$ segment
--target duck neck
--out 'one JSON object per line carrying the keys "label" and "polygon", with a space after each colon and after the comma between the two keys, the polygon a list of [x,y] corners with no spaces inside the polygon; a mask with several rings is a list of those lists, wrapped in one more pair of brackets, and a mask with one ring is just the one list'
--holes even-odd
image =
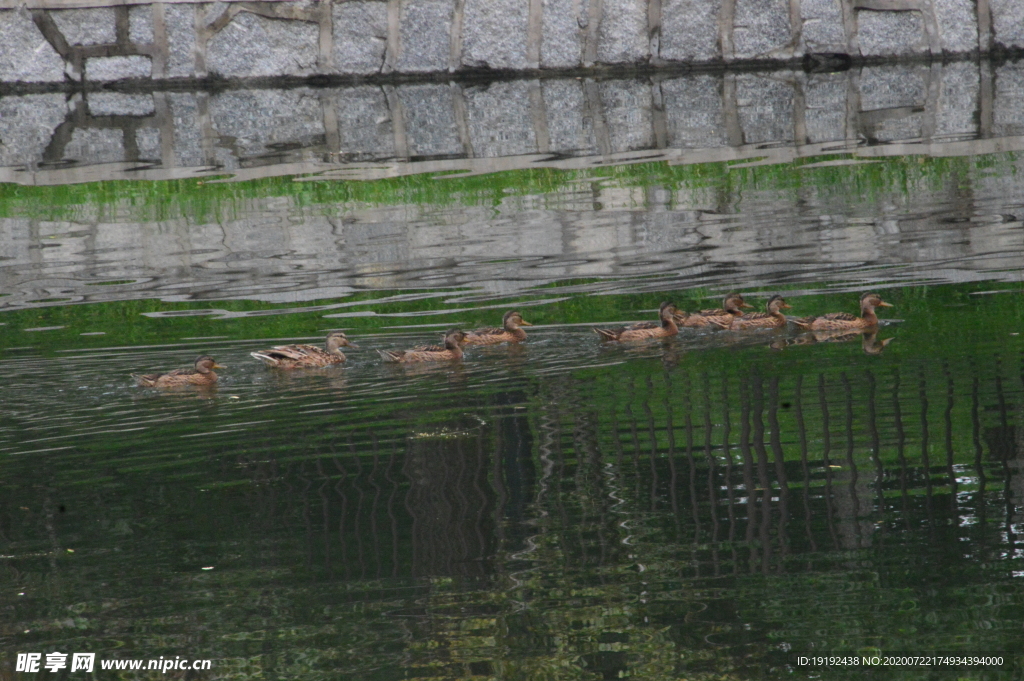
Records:
{"label": "duck neck", "polygon": [[678,327],[673,316],[669,315],[662,319],[661,325],[663,329],[667,331],[672,334],[678,333]]}
{"label": "duck neck", "polygon": [[455,358],[459,358],[463,357],[463,350],[461,346],[458,342],[450,341],[446,341],[445,346],[452,354]]}
{"label": "duck neck", "polygon": [[341,350],[341,344],[333,340],[328,342],[327,347],[327,353],[340,357],[344,359],[346,357]]}
{"label": "duck neck", "polygon": [[526,332],[522,328],[517,325],[510,324],[505,326],[505,330],[518,340],[524,340],[526,337]]}
{"label": "duck neck", "polygon": [[862,319],[868,324],[875,327],[878,323],[878,319],[875,313],[875,306],[867,304],[863,306],[862,305],[861,314]]}

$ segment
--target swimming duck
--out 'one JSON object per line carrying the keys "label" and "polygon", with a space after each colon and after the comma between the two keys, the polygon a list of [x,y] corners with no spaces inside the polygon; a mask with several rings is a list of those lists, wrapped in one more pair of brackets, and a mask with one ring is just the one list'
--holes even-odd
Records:
{"label": "swimming duck", "polygon": [[218,365],[212,357],[205,355],[198,357],[195,361],[193,369],[179,369],[164,373],[152,374],[131,374],[138,386],[147,387],[168,388],[192,385],[203,386],[214,385],[218,380],[218,376],[212,369],[222,369],[226,367]]}
{"label": "swimming duck", "polygon": [[787,325],[787,318],[780,310],[791,308],[781,296],[774,295],[766,303],[766,312],[751,313],[740,316],[729,315],[727,320],[716,317],[709,318],[712,323],[724,329],[739,330],[783,328]]}
{"label": "swimming duck", "polygon": [[255,358],[274,368],[286,369],[323,367],[345,362],[347,358],[339,348],[343,346],[358,349],[358,346],[350,342],[343,331],[332,331],[327,335],[325,344],[326,350],[314,345],[304,344],[298,344],[282,346],[276,346],[268,350],[249,353]]}
{"label": "swimming duck", "polygon": [[492,327],[479,328],[467,333],[464,344],[475,345],[489,345],[507,342],[516,343],[526,340],[527,334],[519,327],[524,326],[533,326],[524,320],[519,311],[509,311],[502,318],[502,328]]}
{"label": "swimming duck", "polygon": [[445,334],[443,346],[423,346],[403,351],[378,350],[378,352],[385,361],[390,362],[404,363],[441,361],[461,359],[464,355],[462,348],[466,338],[466,334],[460,330],[452,328]]}
{"label": "swimming duck", "polygon": [[794,320],[795,325],[803,329],[816,331],[866,329],[877,327],[879,322],[875,312],[876,307],[893,307],[890,303],[884,302],[878,293],[865,293],[860,297],[861,318],[848,313],[832,313],[815,317],[808,317]]}
{"label": "swimming duck", "polygon": [[700,312],[690,313],[679,311],[676,315],[676,323],[682,327],[705,327],[712,325],[720,327],[724,324],[730,323],[732,318],[743,315],[742,309],[754,307],[745,302],[741,295],[737,293],[731,293],[725,297],[722,308],[701,310]]}
{"label": "swimming duck", "polygon": [[595,332],[605,341],[634,341],[675,336],[678,332],[678,327],[674,317],[679,311],[672,303],[663,302],[659,309],[660,322],[643,322],[624,327],[613,329],[594,328]]}

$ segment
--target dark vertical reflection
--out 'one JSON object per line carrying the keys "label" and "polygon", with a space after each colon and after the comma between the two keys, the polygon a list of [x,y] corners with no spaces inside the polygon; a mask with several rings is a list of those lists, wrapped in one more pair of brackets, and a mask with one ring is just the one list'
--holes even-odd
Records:
{"label": "dark vertical reflection", "polygon": [[971,403],[972,439],[975,454],[974,461],[975,472],[978,478],[978,489],[974,496],[975,511],[980,525],[980,531],[984,534],[987,515],[986,510],[985,495],[987,484],[987,478],[983,463],[983,451],[981,441],[981,429],[979,413],[979,379],[976,374],[972,380]]}
{"label": "dark vertical reflection", "polygon": [[804,416],[802,396],[802,376],[798,376],[794,388],[794,409],[798,433],[803,483],[803,499],[806,533],[812,551],[817,551],[817,546],[814,536],[812,517],[811,494],[811,480],[808,454],[807,434]]}
{"label": "dark vertical reflection", "polygon": [[769,395],[769,406],[768,415],[770,434],[770,444],[775,465],[775,473],[779,489],[779,504],[778,508],[779,518],[778,534],[780,547],[781,558],[779,562],[779,568],[784,570],[785,564],[784,560],[788,552],[788,526],[789,488],[788,478],[786,472],[778,414],[780,398],[779,378],[775,376],[770,380]]}
{"label": "dark vertical reflection", "polygon": [[749,557],[749,567],[752,572],[755,568],[758,562],[755,555],[756,549],[754,545],[754,533],[757,521],[756,492],[756,484],[754,478],[754,464],[750,448],[751,432],[751,416],[750,383],[749,375],[742,375],[740,381],[740,396],[741,414],[739,448],[742,460],[743,467],[742,471],[747,513],[745,539],[748,545]]}
{"label": "dark vertical reflection", "polygon": [[413,562],[412,571],[414,576],[444,575],[469,577],[487,575],[491,570],[493,527],[489,509],[493,504],[493,492],[487,480],[490,465],[481,454],[479,427],[468,430],[465,423],[453,421],[440,424],[435,423],[421,432],[408,438],[403,473],[409,482],[406,505],[412,521]]}
{"label": "dark vertical reflection", "polygon": [[759,529],[759,543],[762,551],[761,568],[763,572],[769,572],[773,553],[773,548],[770,536],[770,527],[773,515],[772,503],[773,493],[773,486],[768,473],[768,464],[765,443],[765,433],[763,417],[764,409],[763,380],[756,370],[752,375],[753,397],[752,405],[753,431],[753,444],[757,459],[758,486],[760,490],[760,507],[761,515]]}
{"label": "dark vertical reflection", "polygon": [[705,460],[708,468],[707,473],[708,499],[712,529],[712,535],[711,539],[715,551],[717,552],[717,544],[720,539],[720,525],[718,517],[717,482],[718,475],[716,469],[715,459],[712,452],[713,432],[711,391],[710,390],[710,377],[706,372],[702,374],[703,384],[703,421],[704,431],[703,435]]}
{"label": "dark vertical reflection", "polygon": [[818,394],[822,423],[822,464],[824,468],[825,491],[824,496],[827,523],[834,547],[838,548],[841,544],[836,528],[833,505],[834,499],[832,466],[830,457],[831,451],[831,435],[830,414],[827,399],[826,381],[824,373],[818,375]]}
{"label": "dark vertical reflection", "polygon": [[946,459],[946,467],[951,501],[955,510],[957,502],[957,478],[954,465],[955,459],[953,436],[954,384],[953,377],[949,370],[949,365],[944,363],[943,372],[946,379],[947,393],[946,407],[944,413],[944,428]]}
{"label": "dark vertical reflection", "polygon": [[901,513],[905,529],[910,529],[909,500],[909,480],[908,465],[905,455],[905,446],[906,438],[903,423],[899,389],[900,391],[900,373],[898,368],[894,371],[892,397],[892,403],[896,436],[897,459],[900,469]]}
{"label": "dark vertical reflection", "polygon": [[844,464],[839,468],[837,479],[847,481],[845,485],[837,484],[835,489],[836,511],[839,518],[839,532],[844,548],[857,548],[863,545],[863,539],[860,523],[861,512],[858,491],[858,474],[854,457],[855,440],[854,433],[853,390],[848,377],[844,372],[839,378],[843,389],[844,411],[844,430],[846,445]]}
{"label": "dark vertical reflection", "polygon": [[923,368],[919,373],[918,392],[920,407],[920,428],[922,471],[925,479],[926,505],[928,515],[930,532],[935,530],[935,520],[933,502],[933,490],[929,451],[929,434],[928,411],[929,405],[927,396],[926,381]]}

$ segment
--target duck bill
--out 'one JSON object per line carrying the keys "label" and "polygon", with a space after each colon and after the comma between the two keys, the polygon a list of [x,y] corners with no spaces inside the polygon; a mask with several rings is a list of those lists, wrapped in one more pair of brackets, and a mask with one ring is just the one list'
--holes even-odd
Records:
{"label": "duck bill", "polygon": [[519,323],[520,326],[533,326],[533,324],[524,320],[521,320]]}
{"label": "duck bill", "polygon": [[344,344],[345,346],[346,347],[354,349],[359,349],[359,345],[349,342],[348,342]]}
{"label": "duck bill", "polygon": [[879,307],[893,307],[893,305],[889,303],[882,301],[881,300],[878,304]]}
{"label": "duck bill", "polygon": [[745,309],[749,309],[754,307],[754,306],[745,302],[738,306]]}
{"label": "duck bill", "polygon": [[226,369],[227,367],[215,363],[212,367],[214,369]]}
{"label": "duck bill", "polygon": [[783,304],[780,309],[792,309],[792,306],[788,304]]}

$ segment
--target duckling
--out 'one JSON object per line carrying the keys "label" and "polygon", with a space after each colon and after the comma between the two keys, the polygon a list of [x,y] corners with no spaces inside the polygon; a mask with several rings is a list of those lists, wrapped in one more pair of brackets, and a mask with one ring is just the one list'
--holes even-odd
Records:
{"label": "duckling", "polygon": [[711,325],[721,327],[721,323],[730,323],[732,318],[743,315],[742,309],[754,307],[745,302],[742,296],[738,293],[731,293],[723,300],[723,308],[701,310],[700,312],[690,313],[679,311],[676,315],[676,322],[681,327],[694,327],[699,328]]}
{"label": "duckling", "polygon": [[212,357],[203,354],[195,360],[193,369],[179,369],[164,373],[152,374],[131,374],[138,386],[144,387],[168,388],[192,385],[201,386],[207,386],[215,384],[218,380],[218,376],[212,369],[222,369],[226,367],[218,365]]}
{"label": "duckling", "polygon": [[672,303],[663,302],[659,309],[660,322],[643,322],[624,327],[613,329],[594,328],[595,332],[605,341],[634,341],[675,336],[678,332],[678,327],[675,320],[675,316],[679,311]]}
{"label": "duckling", "polygon": [[875,312],[876,307],[893,307],[890,303],[884,302],[878,293],[865,293],[860,297],[861,318],[848,313],[832,313],[815,317],[808,317],[794,320],[795,324],[802,329],[818,331],[868,329],[877,327],[879,322]]}
{"label": "duckling", "polygon": [[249,353],[255,358],[274,368],[286,369],[323,367],[346,362],[347,358],[339,348],[345,346],[358,350],[358,346],[349,341],[344,332],[339,330],[328,333],[325,344],[326,350],[316,346],[307,344],[300,344],[281,346],[276,346],[269,350]]}
{"label": "duckling", "polygon": [[452,328],[445,334],[443,346],[423,346],[403,351],[376,350],[386,362],[408,363],[453,360],[461,359],[464,355],[462,346],[465,342],[466,334],[459,329]]}
{"label": "duckling", "polygon": [[766,302],[766,313],[751,313],[740,316],[729,315],[727,320],[716,317],[709,318],[711,322],[722,329],[741,330],[783,328],[787,325],[787,318],[780,310],[791,308],[781,296],[775,295]]}
{"label": "duckling", "polygon": [[528,335],[519,327],[524,326],[533,326],[524,320],[519,311],[509,311],[502,318],[502,328],[492,327],[479,328],[467,333],[464,344],[473,345],[489,345],[507,342],[516,343],[524,341]]}

